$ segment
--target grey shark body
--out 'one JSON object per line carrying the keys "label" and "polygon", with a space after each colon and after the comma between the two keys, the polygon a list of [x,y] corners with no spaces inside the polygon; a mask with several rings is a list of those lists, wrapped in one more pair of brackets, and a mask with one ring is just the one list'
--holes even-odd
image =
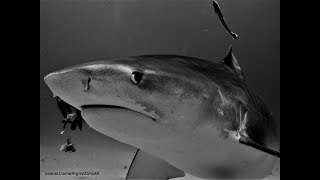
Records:
{"label": "grey shark body", "polygon": [[270,174],[275,161],[276,157],[240,142],[242,136],[261,147],[280,152],[280,140],[275,121],[264,103],[248,86],[237,61],[230,50],[227,56],[219,63],[185,56],[165,55],[148,55],[100,61],[74,66],[52,73],[45,77],[45,81],[52,92],[71,105],[81,110],[82,116],[89,125],[96,130],[119,141],[129,144],[164,160],[183,171],[200,178],[211,179],[235,178],[240,179],[252,178],[256,179],[263,178]]}

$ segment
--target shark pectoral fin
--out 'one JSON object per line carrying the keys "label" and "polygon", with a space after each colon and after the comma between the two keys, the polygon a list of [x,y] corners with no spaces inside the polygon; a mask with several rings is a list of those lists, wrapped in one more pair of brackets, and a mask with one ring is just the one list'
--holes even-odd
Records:
{"label": "shark pectoral fin", "polygon": [[232,47],[231,45],[227,54],[223,60],[222,63],[229,67],[233,72],[241,78],[245,79],[244,73],[243,72],[235,56],[234,56]]}
{"label": "shark pectoral fin", "polygon": [[141,150],[138,150],[127,174],[126,180],[135,179],[151,179],[164,180],[168,180],[172,178],[180,177],[184,177],[185,173],[182,171],[171,165],[165,161],[157,157],[151,155]]}
{"label": "shark pectoral fin", "polygon": [[264,146],[260,145],[252,140],[252,139],[245,135],[241,134],[240,133],[240,137],[239,142],[242,144],[247,145],[259,150],[280,158],[280,152],[275,151]]}
{"label": "shark pectoral fin", "polygon": [[273,149],[274,147],[270,145],[271,144],[266,142],[267,137],[271,135],[264,131],[266,128],[259,123],[257,124],[255,113],[251,113],[242,105],[240,105],[239,108],[240,115],[239,119],[240,119],[239,133],[240,137],[239,141],[240,143],[245,145],[250,146],[258,150],[262,151],[271,155],[276,156],[280,158],[280,149]]}

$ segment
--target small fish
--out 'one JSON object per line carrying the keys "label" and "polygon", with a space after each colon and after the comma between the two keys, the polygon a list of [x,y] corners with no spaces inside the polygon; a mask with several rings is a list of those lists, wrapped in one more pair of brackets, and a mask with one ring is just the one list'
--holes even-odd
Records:
{"label": "small fish", "polygon": [[56,97],[58,107],[60,111],[64,118],[62,121],[63,125],[63,131],[59,134],[63,134],[65,131],[66,126],[69,122],[71,125],[70,129],[74,131],[77,127],[81,130],[82,130],[83,124],[83,119],[81,116],[81,111],[71,106],[65,102],[59,97],[58,96],[54,96]]}
{"label": "small fish", "polygon": [[73,121],[72,121],[70,129],[74,131],[75,129],[76,131],[77,126],[80,130],[80,131],[82,130],[83,122],[84,121],[81,115],[81,111],[80,111],[77,109],[75,109],[75,112],[77,113],[75,113]]}
{"label": "small fish", "polygon": [[223,25],[231,35],[232,36],[234,40],[238,38],[238,35],[230,30],[227,25],[225,21],[225,19],[221,11],[218,3],[214,0],[213,1],[213,5],[215,12],[218,16]]}
{"label": "small fish", "polygon": [[68,138],[66,143],[61,146],[60,151],[67,152],[75,152],[76,150],[72,143],[71,144],[70,138]]}

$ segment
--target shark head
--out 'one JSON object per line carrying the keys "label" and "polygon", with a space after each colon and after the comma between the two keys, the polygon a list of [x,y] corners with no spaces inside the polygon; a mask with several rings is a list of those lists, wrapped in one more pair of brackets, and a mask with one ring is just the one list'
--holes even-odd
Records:
{"label": "shark head", "polygon": [[[235,65],[234,56],[229,54],[230,61],[223,63],[216,63],[191,57],[168,55],[149,55],[100,61],[74,66],[49,74],[44,78],[46,83],[55,96],[59,97],[69,104],[80,110],[83,117],[90,127],[117,140],[141,149],[166,161],[172,165],[194,176],[202,178],[263,178],[270,174],[275,161],[275,157],[251,147],[239,143],[239,132],[247,127],[252,127],[246,123],[258,118],[259,111],[247,92],[244,78],[237,67],[232,69],[228,62]],[[270,136],[263,132],[257,139],[261,136]],[[259,120],[255,120],[253,124],[258,124]]]}

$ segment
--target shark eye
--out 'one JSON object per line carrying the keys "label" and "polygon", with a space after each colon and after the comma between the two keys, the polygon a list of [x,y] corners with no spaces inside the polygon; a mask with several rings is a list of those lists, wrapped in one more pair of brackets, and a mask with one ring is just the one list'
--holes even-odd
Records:
{"label": "shark eye", "polygon": [[135,84],[139,84],[142,79],[143,74],[139,72],[133,72],[131,76],[131,81]]}

